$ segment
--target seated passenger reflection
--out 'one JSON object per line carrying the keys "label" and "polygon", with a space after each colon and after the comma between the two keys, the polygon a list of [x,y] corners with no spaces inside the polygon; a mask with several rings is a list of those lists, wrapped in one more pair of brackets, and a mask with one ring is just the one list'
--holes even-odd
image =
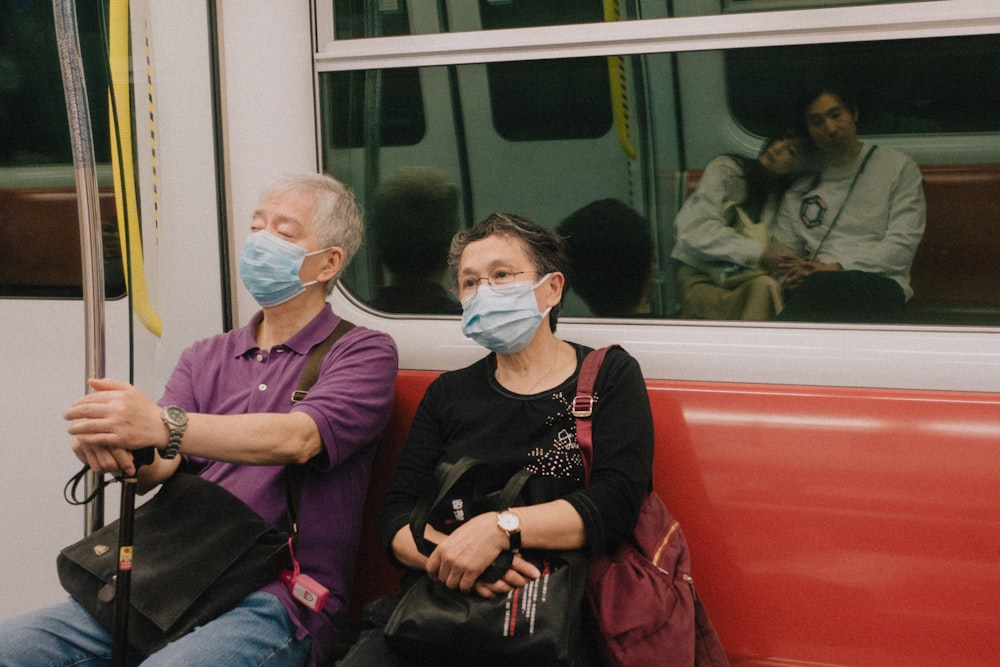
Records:
{"label": "seated passenger reflection", "polygon": [[904,320],[906,301],[914,294],[910,286],[910,269],[924,230],[926,213],[921,173],[915,161],[897,150],[861,141],[857,135],[858,107],[852,94],[839,84],[821,86],[806,94],[801,108],[809,136],[821,155],[822,169],[816,177],[804,179],[790,188],[782,203],[774,238],[791,251],[775,264],[783,274],[787,298],[786,308],[779,318],[787,321],[891,323]]}
{"label": "seated passenger reflection", "polygon": [[371,305],[380,310],[393,313],[444,314],[462,314],[461,306],[441,283],[447,268],[447,256],[452,236],[459,228],[458,206],[459,190],[444,171],[428,167],[407,167],[397,172],[377,186],[369,214],[379,255],[390,275],[390,284],[379,287]]}
{"label": "seated passenger reflection", "polygon": [[779,203],[786,188],[809,167],[810,149],[802,131],[791,127],[768,140],[756,159],[735,155],[721,155],[712,160],[705,169],[696,191],[688,198],[675,218],[676,237],[672,257],[680,262],[677,273],[677,284],[682,316],[706,319],[733,320],[771,320],[782,310],[781,286],[769,273],[776,261],[770,238]]}
{"label": "seated passenger reflection", "polygon": [[595,316],[602,317],[629,317],[649,315],[651,291],[655,276],[653,245],[649,221],[623,202],[613,199],[605,199],[591,203],[573,213],[560,223],[556,231],[565,239],[571,262],[571,289],[576,290]]}

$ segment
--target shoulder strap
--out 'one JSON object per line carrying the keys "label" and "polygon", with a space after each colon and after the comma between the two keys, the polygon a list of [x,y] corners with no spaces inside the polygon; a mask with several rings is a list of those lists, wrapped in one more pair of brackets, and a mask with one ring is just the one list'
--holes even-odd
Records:
{"label": "shoulder strap", "polygon": [[[435,470],[432,483],[418,499],[411,513],[410,528],[416,547],[425,555],[430,555],[436,546],[424,537],[425,527],[434,508],[443,500],[458,481],[471,470],[485,464],[478,460],[470,457],[463,457],[453,463],[440,463]],[[496,510],[511,506],[527,481],[531,477],[531,473],[521,467],[508,481],[496,501]]]}
{"label": "shoulder strap", "polygon": [[[299,380],[297,388],[291,395],[291,402],[296,403],[304,399],[308,391],[317,380],[322,363],[335,342],[356,326],[344,318],[339,323],[325,339],[311,348]],[[298,528],[298,517],[305,471],[303,465],[288,465],[286,469],[286,488],[288,515],[293,536],[297,536]]]}
{"label": "shoulder strap", "polygon": [[413,537],[418,549],[425,555],[429,555],[435,546],[424,537],[424,529],[433,509],[459,480],[470,470],[482,464],[476,459],[469,457],[463,457],[453,463],[440,463],[436,468],[433,475],[433,482],[418,499],[411,513],[410,526]]}
{"label": "shoulder strap", "polygon": [[292,393],[291,400],[296,403],[304,399],[308,391],[318,378],[320,369],[324,359],[336,341],[356,326],[343,318],[339,323],[327,337],[310,350],[296,390]]}
{"label": "shoulder strap", "polygon": [[621,346],[611,345],[590,352],[585,358],[580,373],[577,386],[577,393],[572,404],[572,414],[576,418],[577,440],[584,466],[585,474],[585,483],[589,486],[593,457],[592,426],[592,415],[595,398],[593,391],[597,375],[605,357],[609,350]]}
{"label": "shoulder strap", "polygon": [[864,170],[871,156],[877,148],[877,145],[872,145],[866,153],[854,175],[844,199],[841,205],[820,242],[810,257],[810,261],[814,261],[818,255],[821,248],[826,241],[836,224],[842,212],[846,206],[849,198],[861,174]]}

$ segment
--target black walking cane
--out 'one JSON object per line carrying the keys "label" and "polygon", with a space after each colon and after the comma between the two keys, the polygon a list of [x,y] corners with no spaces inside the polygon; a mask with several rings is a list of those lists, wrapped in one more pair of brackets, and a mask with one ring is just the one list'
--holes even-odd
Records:
{"label": "black walking cane", "polygon": [[119,524],[118,562],[116,576],[112,655],[112,667],[125,667],[128,650],[128,615],[130,603],[131,579],[134,551],[134,541],[133,526],[136,490],[139,469],[143,465],[151,464],[154,456],[152,447],[134,451],[135,474],[121,477],[122,485]]}

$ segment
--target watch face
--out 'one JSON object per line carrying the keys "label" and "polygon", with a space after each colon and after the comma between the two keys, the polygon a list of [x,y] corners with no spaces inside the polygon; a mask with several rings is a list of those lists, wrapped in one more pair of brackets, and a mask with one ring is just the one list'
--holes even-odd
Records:
{"label": "watch face", "polygon": [[167,406],[165,410],[166,419],[172,424],[179,426],[186,424],[187,420],[187,415],[184,410],[176,406]]}
{"label": "watch face", "polygon": [[500,512],[498,519],[499,524],[504,531],[514,531],[519,529],[519,518],[513,512]]}

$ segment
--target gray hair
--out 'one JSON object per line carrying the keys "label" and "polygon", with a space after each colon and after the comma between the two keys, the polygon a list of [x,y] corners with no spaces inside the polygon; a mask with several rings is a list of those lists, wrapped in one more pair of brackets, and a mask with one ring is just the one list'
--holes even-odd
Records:
{"label": "gray hair", "polygon": [[[350,188],[332,177],[322,173],[293,173],[281,176],[265,187],[261,195],[262,199],[292,191],[307,193],[313,196],[314,206],[312,225],[321,248],[340,247],[344,254],[341,272],[348,266],[360,247],[364,230],[361,212]],[[339,274],[325,284],[326,293],[330,294],[339,278]]]}

